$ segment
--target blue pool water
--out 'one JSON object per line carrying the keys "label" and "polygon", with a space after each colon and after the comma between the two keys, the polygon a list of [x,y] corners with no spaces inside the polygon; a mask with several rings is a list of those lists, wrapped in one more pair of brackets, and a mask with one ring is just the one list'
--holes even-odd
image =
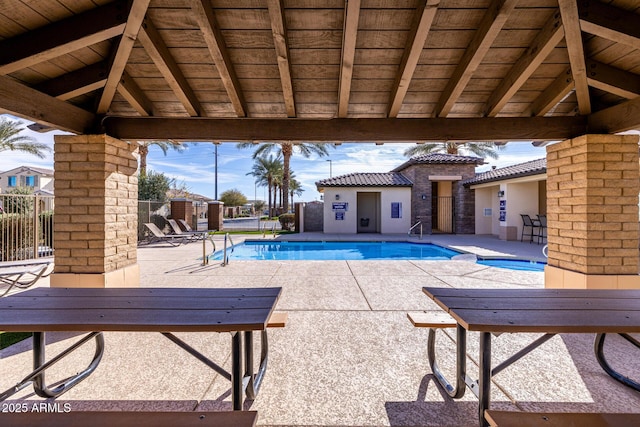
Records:
{"label": "blue pool water", "polygon": [[[386,260],[446,260],[460,253],[432,244],[420,244],[405,242],[297,242],[281,241],[275,242],[249,241],[232,246],[232,251],[229,255],[230,248],[228,254],[230,260]],[[222,251],[216,251],[213,256],[212,260],[222,260]]]}
{"label": "blue pool water", "polygon": [[480,264],[494,267],[503,268],[514,270],[527,271],[536,271],[540,272],[544,271],[546,264],[541,262],[520,260],[502,259],[483,259],[485,260],[478,259],[476,263]]}

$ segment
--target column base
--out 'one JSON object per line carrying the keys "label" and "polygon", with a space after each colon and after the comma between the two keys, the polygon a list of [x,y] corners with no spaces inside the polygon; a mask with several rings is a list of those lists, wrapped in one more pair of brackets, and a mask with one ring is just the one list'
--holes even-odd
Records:
{"label": "column base", "polygon": [[590,275],[547,265],[545,268],[545,288],[589,289],[640,289],[640,275]]}
{"label": "column base", "polygon": [[139,287],[140,283],[139,264],[133,264],[118,270],[106,273],[53,273],[50,277],[50,287],[88,288],[104,288],[127,287]]}
{"label": "column base", "polygon": [[511,241],[515,241],[519,240],[517,227],[513,226],[500,226],[499,233],[499,238],[500,240]]}

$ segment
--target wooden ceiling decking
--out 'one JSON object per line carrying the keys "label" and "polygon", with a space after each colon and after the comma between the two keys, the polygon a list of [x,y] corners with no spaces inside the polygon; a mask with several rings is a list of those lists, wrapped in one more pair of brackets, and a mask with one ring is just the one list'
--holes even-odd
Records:
{"label": "wooden ceiling decking", "polygon": [[3,0],[0,6],[0,110],[52,127],[80,133],[105,132],[122,139],[235,140],[395,141],[556,140],[591,132],[611,133],[640,128],[640,3],[636,0],[130,0]]}

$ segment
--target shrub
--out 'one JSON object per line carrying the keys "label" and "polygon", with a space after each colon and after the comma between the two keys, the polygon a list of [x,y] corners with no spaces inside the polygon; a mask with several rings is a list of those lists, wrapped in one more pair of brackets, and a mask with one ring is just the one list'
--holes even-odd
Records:
{"label": "shrub", "polygon": [[288,214],[283,214],[279,216],[279,221],[281,225],[282,230],[285,230],[290,231],[294,226],[295,220],[295,216],[294,214],[286,213]]}

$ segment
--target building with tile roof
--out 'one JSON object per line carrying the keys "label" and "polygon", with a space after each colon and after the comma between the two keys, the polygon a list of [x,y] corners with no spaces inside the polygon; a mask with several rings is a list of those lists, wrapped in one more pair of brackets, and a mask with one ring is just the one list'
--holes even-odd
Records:
{"label": "building with tile roof", "polygon": [[19,187],[27,187],[32,188],[34,193],[52,195],[53,191],[54,173],[53,169],[40,168],[29,166],[21,166],[4,172],[0,172],[0,193],[5,193]]}

